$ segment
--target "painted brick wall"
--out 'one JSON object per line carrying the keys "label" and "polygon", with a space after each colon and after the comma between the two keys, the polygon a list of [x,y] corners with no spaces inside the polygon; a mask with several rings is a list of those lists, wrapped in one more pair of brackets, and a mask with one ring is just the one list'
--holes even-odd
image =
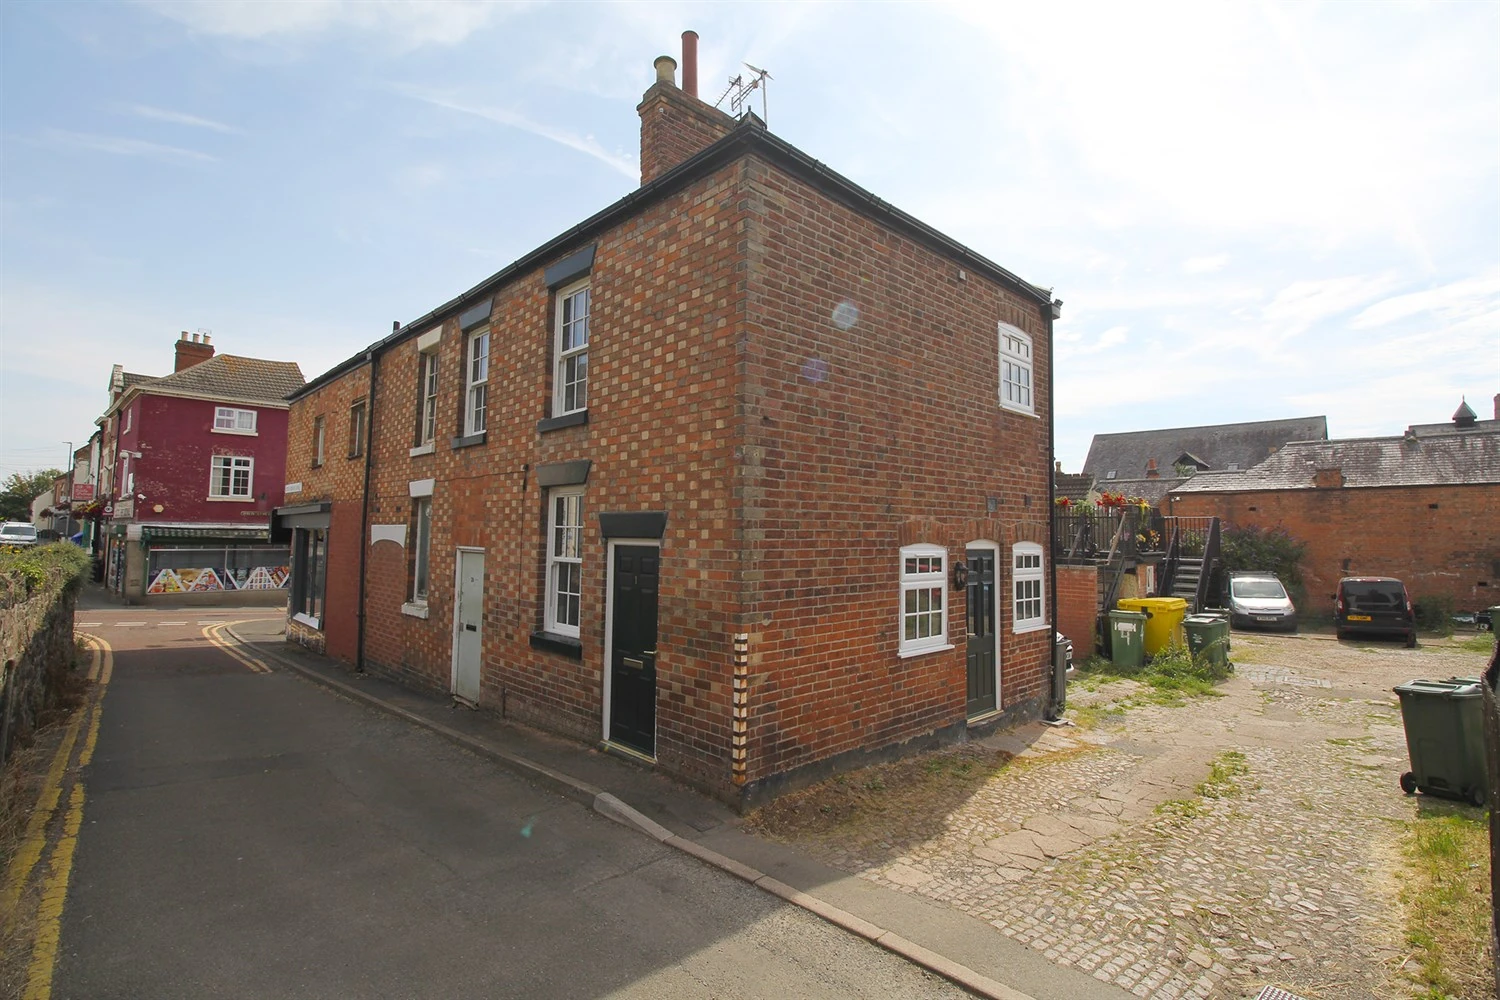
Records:
{"label": "painted brick wall", "polygon": [[[139,451],[142,457],[133,461],[134,493],[146,495],[135,507],[136,521],[238,523],[264,528],[272,508],[281,504],[286,443],[287,411],[283,408],[241,404],[236,407],[257,410],[257,432],[254,436],[213,432],[216,405],[213,401],[143,394],[129,406],[134,409],[130,431],[121,434],[120,449]],[[252,496],[247,500],[210,500],[211,465],[215,454],[252,457]]]}
{"label": "painted brick wall", "polygon": [[[876,224],[766,164],[751,160],[746,193],[755,222],[748,247],[749,313],[741,392],[747,440],[737,491],[745,513],[744,579],[752,661],[750,779],[784,772],[848,751],[897,743],[965,720],[964,591],[949,588],[949,635],[956,649],[898,658],[899,548],[927,541],[946,546],[951,564],[972,540],[1000,542],[1000,594],[1010,594],[1009,547],[1028,539],[1048,547],[1048,429],[1046,420],[1000,409],[997,322],[1014,323],[1034,338],[1036,412],[1047,414],[1047,325],[1039,303],[1021,298]],[[1001,599],[1002,707],[1041,697],[1050,655],[1050,629],[1013,635],[1010,601]]]}
{"label": "painted brick wall", "polygon": [[1093,652],[1096,646],[1098,590],[1098,572],[1094,566],[1072,565],[1058,565],[1057,570],[1057,630],[1072,640],[1076,660],[1081,661]]}
{"label": "painted brick wall", "polygon": [[1354,575],[1382,575],[1403,579],[1414,602],[1437,597],[1451,597],[1457,609],[1477,609],[1500,603],[1500,485],[1427,487],[1331,488],[1227,494],[1180,494],[1180,499],[1167,498],[1172,513],[1185,516],[1218,515],[1225,525],[1281,528],[1308,545],[1302,566],[1310,614],[1332,615],[1332,599],[1339,577]]}

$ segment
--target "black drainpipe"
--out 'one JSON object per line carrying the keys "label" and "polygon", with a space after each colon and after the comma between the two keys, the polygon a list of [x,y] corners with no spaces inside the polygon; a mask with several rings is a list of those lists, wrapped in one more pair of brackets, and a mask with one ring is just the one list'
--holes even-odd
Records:
{"label": "black drainpipe", "polygon": [[[1056,647],[1058,613],[1057,594],[1055,531],[1055,400],[1054,393],[1055,379],[1054,322],[1060,315],[1062,301],[1054,299],[1047,310],[1047,387],[1049,443],[1047,469],[1047,535],[1046,558],[1049,570],[1050,607],[1054,634],[1050,639],[1048,648],[1054,671],[1059,669]],[[1060,717],[1061,711],[1049,692],[1049,718]],[[1058,689],[1055,682],[1051,690]]]}
{"label": "black drainpipe", "polygon": [[[370,368],[366,410],[367,414],[367,425],[361,503],[361,519],[359,541],[360,551],[357,614],[357,643],[356,672],[365,672],[366,604],[366,583],[369,525],[370,489],[375,441],[376,388],[379,356],[373,346],[366,354]],[[400,329],[400,321],[393,321],[393,333]]]}

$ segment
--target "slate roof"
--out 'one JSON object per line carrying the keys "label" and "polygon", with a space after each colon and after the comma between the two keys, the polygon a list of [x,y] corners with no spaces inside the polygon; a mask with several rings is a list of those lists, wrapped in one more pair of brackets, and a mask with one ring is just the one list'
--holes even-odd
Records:
{"label": "slate roof", "polygon": [[122,375],[122,383],[121,387],[122,391],[127,390],[135,385],[155,381],[157,377],[136,373],[124,372]]}
{"label": "slate roof", "polygon": [[151,379],[142,386],[144,391],[160,391],[268,403],[284,403],[289,395],[302,387],[305,381],[298,365],[294,362],[281,362],[223,354],[219,354],[190,367],[159,378]]}
{"label": "slate roof", "polygon": [[1184,455],[1197,459],[1211,469],[1226,469],[1233,464],[1244,470],[1260,462],[1277,449],[1292,441],[1319,441],[1327,439],[1327,420],[1323,415],[1288,419],[1104,434],[1094,435],[1083,469],[1095,477],[1100,488],[1116,489],[1109,477],[1135,479],[1143,477],[1150,461],[1154,460],[1164,479],[1171,474],[1175,462]]}
{"label": "slate roof", "polygon": [[1175,476],[1165,476],[1154,478],[1118,479],[1106,482],[1102,480],[1095,483],[1097,490],[1120,494],[1128,498],[1140,498],[1157,507],[1168,492],[1174,492],[1177,486],[1188,480]]}
{"label": "slate roof", "polygon": [[1054,472],[1054,496],[1059,497],[1067,497],[1075,501],[1080,501],[1087,497],[1093,486],[1093,477],[1085,473],[1073,474]]}
{"label": "slate roof", "polygon": [[1445,485],[1500,484],[1500,432],[1465,431],[1440,435],[1352,439],[1290,443],[1262,463],[1244,472],[1207,472],[1196,475],[1172,489],[1173,494],[1239,492],[1315,488],[1314,479],[1319,469],[1340,469],[1344,488]]}

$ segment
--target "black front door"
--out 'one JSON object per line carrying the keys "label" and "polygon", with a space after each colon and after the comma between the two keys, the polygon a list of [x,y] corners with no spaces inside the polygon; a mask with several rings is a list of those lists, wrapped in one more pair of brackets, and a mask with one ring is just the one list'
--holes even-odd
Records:
{"label": "black front door", "polygon": [[968,565],[967,600],[967,715],[971,718],[996,709],[996,629],[995,576],[996,562],[994,550],[968,550],[966,554]]}
{"label": "black front door", "polygon": [[612,630],[609,740],[653,757],[655,753],[656,648],[657,640],[659,550],[656,546],[619,545],[615,548],[612,602]]}

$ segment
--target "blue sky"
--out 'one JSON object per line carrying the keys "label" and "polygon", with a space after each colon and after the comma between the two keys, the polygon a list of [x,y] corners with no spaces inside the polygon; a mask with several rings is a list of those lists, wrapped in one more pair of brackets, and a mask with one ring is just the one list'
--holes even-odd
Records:
{"label": "blue sky", "polygon": [[1076,472],[1094,433],[1323,414],[1334,437],[1398,433],[1409,423],[1447,420],[1463,395],[1486,418],[1500,384],[1500,3],[958,4],[489,4],[364,2],[45,3],[7,0],[0,9],[0,474],[63,463],[66,441],[85,442],[103,405],[110,366],[165,375],[179,330],[209,330],[219,351],[298,362],[311,378],[631,191],[638,184],[638,103],[658,54],[678,54],[682,28],[700,32],[700,89],[711,101],[746,61],[770,70],[769,127],[842,174],[1065,300],[1057,332],[1057,457]]}

